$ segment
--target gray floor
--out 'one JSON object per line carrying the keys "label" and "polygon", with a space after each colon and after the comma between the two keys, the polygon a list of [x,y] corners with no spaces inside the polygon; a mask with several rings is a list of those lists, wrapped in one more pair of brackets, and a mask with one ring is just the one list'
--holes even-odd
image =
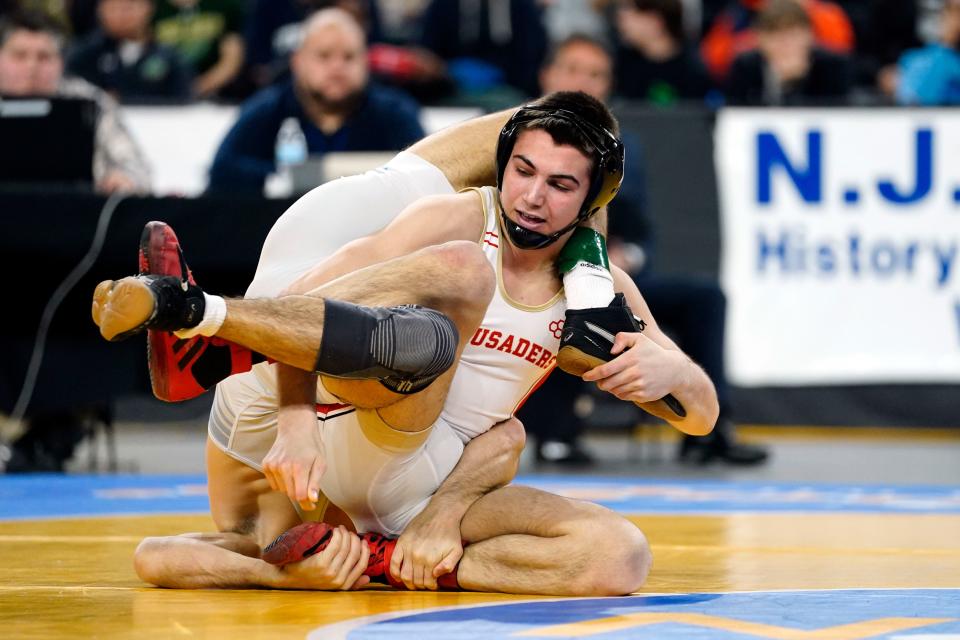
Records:
{"label": "gray floor", "polygon": [[[772,452],[770,462],[757,467],[739,468],[716,463],[705,466],[680,465],[674,461],[675,441],[653,435],[641,440],[633,437],[626,431],[591,433],[586,439],[586,445],[598,460],[594,466],[576,470],[554,465],[536,465],[529,445],[521,464],[521,473],[584,473],[635,476],[639,477],[724,479],[765,482],[820,482],[960,485],[960,429],[955,440],[883,438],[881,428],[876,438],[853,437],[793,438],[789,427],[783,427],[783,435],[762,441]],[[116,454],[120,471],[140,473],[201,473],[203,469],[203,447],[206,433],[205,416],[207,405],[203,402],[174,407],[136,400],[119,405],[116,432]],[[96,442],[82,445],[70,467],[72,471],[105,470],[107,459],[106,440],[102,437]]]}

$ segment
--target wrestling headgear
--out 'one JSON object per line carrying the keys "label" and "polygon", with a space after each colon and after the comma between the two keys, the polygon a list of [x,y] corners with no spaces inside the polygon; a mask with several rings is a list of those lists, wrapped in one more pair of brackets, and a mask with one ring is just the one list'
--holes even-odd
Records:
{"label": "wrestling headgear", "polygon": [[571,111],[560,109],[532,107],[527,106],[517,111],[501,130],[496,155],[498,188],[502,188],[504,173],[519,133],[532,121],[547,118],[562,120],[581,133],[593,148],[593,169],[590,181],[590,187],[578,216],[570,225],[550,235],[546,235],[526,228],[514,222],[501,210],[502,222],[510,239],[520,249],[538,249],[549,245],[610,202],[619,190],[623,176],[624,148],[621,140],[606,128],[588,122]]}

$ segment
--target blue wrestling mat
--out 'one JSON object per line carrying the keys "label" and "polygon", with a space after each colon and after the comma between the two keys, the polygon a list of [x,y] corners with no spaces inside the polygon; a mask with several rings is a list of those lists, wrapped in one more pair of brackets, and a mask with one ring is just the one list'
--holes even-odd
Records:
{"label": "blue wrestling mat", "polygon": [[656,639],[671,640],[707,638],[725,640],[771,638],[796,640],[880,638],[891,640],[960,640],[960,589],[915,589],[865,590],[843,590],[635,596],[619,598],[544,600],[377,615],[315,629],[308,640],[418,640],[441,637],[447,640],[503,640],[519,638],[590,638],[600,640]]}
{"label": "blue wrestling mat", "polygon": [[[960,513],[960,488],[945,486],[909,486],[762,483],[677,480],[653,480],[568,476],[521,476],[515,482],[574,498],[590,500],[622,513],[685,513],[690,514],[748,512],[848,512],[946,514]],[[73,516],[207,512],[206,478],[201,475],[122,475],[96,476],[40,474],[20,476],[0,476],[0,519],[28,519]]]}

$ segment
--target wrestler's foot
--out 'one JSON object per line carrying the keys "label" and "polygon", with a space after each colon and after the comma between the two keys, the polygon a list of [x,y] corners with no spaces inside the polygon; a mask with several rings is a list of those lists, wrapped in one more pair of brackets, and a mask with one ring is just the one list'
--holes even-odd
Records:
{"label": "wrestler's foot", "polygon": [[95,290],[92,310],[93,320],[98,326],[103,337],[111,341],[122,340],[147,328],[173,331],[197,326],[203,318],[205,300],[201,289],[173,276],[139,275],[115,281],[109,280],[100,283]]}
{"label": "wrestler's foot", "polygon": [[335,529],[327,523],[321,522],[305,522],[282,533],[264,549],[261,556],[263,560],[273,565],[280,566],[301,561],[323,550],[327,545]]}
{"label": "wrestler's foot", "polygon": [[[271,564],[278,566],[299,562],[325,549],[334,531],[334,527],[322,522],[305,522],[290,529],[283,533],[262,551],[262,559]],[[370,552],[368,565],[362,574],[371,577],[372,581],[390,585],[399,588],[405,588],[402,582],[394,580],[390,574],[389,568],[396,541],[376,533],[368,532],[359,537],[368,545]]]}
{"label": "wrestler's foot", "polygon": [[370,546],[370,555],[367,568],[363,574],[371,577],[371,582],[386,584],[402,590],[406,588],[402,581],[394,579],[390,572],[390,565],[397,540],[386,537],[376,533],[368,532],[360,536]]}
{"label": "wrestler's foot", "polygon": [[572,375],[579,377],[588,371],[612,359],[610,351],[618,332],[642,332],[645,328],[645,323],[634,316],[622,293],[618,293],[607,307],[567,310],[556,363],[560,369]]}
{"label": "wrestler's foot", "polygon": [[[642,332],[646,326],[643,320],[635,317],[627,304],[623,293],[618,293],[607,307],[567,310],[557,357],[557,364],[560,369],[572,375],[579,377],[590,370],[615,358],[610,352],[617,334],[621,332]],[[684,417],[686,412],[682,405],[669,393],[662,400],[677,416]]]}
{"label": "wrestler's foot", "polygon": [[[184,401],[198,396],[228,376],[245,371],[262,358],[243,347],[221,339],[202,336],[182,339],[166,331],[148,329],[147,347],[150,378],[154,395],[159,399],[169,402]],[[139,253],[139,271],[141,275],[174,276],[192,286],[196,283],[183,255],[183,251],[172,228],[164,222],[152,221],[146,225],[141,235]]]}

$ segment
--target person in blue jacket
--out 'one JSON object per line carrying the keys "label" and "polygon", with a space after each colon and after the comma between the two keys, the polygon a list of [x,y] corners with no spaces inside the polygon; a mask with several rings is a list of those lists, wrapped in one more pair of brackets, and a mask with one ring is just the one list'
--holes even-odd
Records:
{"label": "person in blue jacket", "polygon": [[306,140],[308,154],[313,156],[342,151],[386,151],[401,150],[424,136],[419,119],[419,106],[412,98],[398,91],[369,83],[365,34],[356,19],[342,9],[330,8],[315,13],[304,25],[302,42],[291,57],[292,78],[288,82],[267,88],[250,98],[244,105],[239,118],[220,145],[211,168],[209,187],[210,191],[261,192],[267,176],[276,170],[275,159],[276,139],[282,124],[291,117],[297,120]]}
{"label": "person in blue jacket", "polygon": [[941,30],[940,40],[920,49],[913,49],[904,53],[898,61],[899,77],[896,93],[896,99],[899,104],[932,106],[953,105],[960,104],[960,40],[960,0],[946,0],[941,10],[939,26]]}

